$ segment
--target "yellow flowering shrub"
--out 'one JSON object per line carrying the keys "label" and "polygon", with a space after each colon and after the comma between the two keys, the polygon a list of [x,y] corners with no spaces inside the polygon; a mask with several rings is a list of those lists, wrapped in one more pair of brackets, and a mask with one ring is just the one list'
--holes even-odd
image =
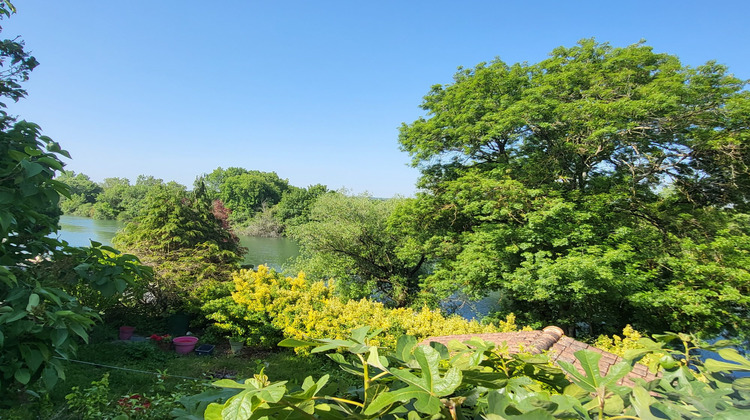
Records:
{"label": "yellow flowering shrub", "polygon": [[[641,349],[645,347],[638,342],[644,336],[628,324],[623,330],[622,337],[615,335],[611,337],[604,335],[600,335],[595,341],[593,345],[596,347],[617,355],[623,357],[626,351],[636,349]],[[639,362],[648,366],[655,366],[655,362],[662,356],[655,354],[648,354]]]}
{"label": "yellow flowering shrub", "polygon": [[[446,317],[439,312],[425,307],[420,310],[408,308],[391,309],[378,302],[367,299],[345,301],[335,296],[335,282],[308,282],[302,272],[295,277],[286,277],[261,264],[256,271],[242,270],[234,275],[235,288],[231,297],[238,309],[247,315],[242,318],[249,322],[256,322],[260,319],[267,319],[271,327],[285,337],[301,339],[345,338],[352,329],[365,325],[384,330],[376,339],[378,345],[395,346],[397,337],[404,334],[412,335],[419,339],[441,335],[516,331],[515,319],[512,315],[497,324],[483,325],[476,321],[468,321],[457,315]],[[227,317],[215,316],[227,330],[242,331],[260,331],[259,327],[235,326],[227,325]],[[242,322],[235,317],[235,321]]]}

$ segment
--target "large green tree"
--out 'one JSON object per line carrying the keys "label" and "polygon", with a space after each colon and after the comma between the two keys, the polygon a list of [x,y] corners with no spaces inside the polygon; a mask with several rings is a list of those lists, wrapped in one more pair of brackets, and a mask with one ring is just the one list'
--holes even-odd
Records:
{"label": "large green tree", "polygon": [[106,178],[101,184],[101,191],[96,198],[96,202],[93,206],[93,217],[100,219],[115,219],[123,221],[130,221],[139,215],[145,209],[145,198],[151,189],[166,188],[176,191],[185,191],[186,187],[173,181],[166,183],[161,179],[155,178],[153,176],[139,175],[132,186],[127,178]]}
{"label": "large green tree", "polygon": [[747,268],[748,233],[743,221],[749,208],[750,178],[748,144],[750,117],[750,96],[744,82],[729,74],[726,67],[713,62],[694,68],[682,65],[676,56],[656,53],[642,43],[620,48],[584,39],[572,48],[557,47],[547,59],[535,64],[507,64],[499,60],[470,69],[460,69],[451,85],[434,85],[421,106],[429,115],[401,127],[399,141],[423,173],[412,229],[421,239],[426,251],[439,256],[438,265],[426,283],[443,294],[460,288],[479,295],[489,290],[501,290],[503,311],[516,313],[526,322],[561,324],[573,332],[575,326],[585,324],[595,331],[616,330],[631,321],[648,330],[683,330],[747,332],[750,286]]}
{"label": "large green tree", "polygon": [[60,209],[66,214],[89,217],[93,216],[93,207],[96,202],[97,197],[102,191],[102,187],[95,183],[86,175],[82,173],[77,174],[72,171],[63,171],[57,176],[56,180],[69,186],[70,190],[70,197],[63,197],[60,202]]}
{"label": "large green tree", "polygon": [[269,209],[280,201],[284,192],[290,188],[288,181],[280,178],[275,172],[265,172],[233,167],[225,169],[219,168],[199,178],[197,182],[203,182],[206,186],[207,193],[211,199],[220,199],[226,207],[232,211],[232,219],[243,223],[265,208]]}
{"label": "large green tree", "polygon": [[348,196],[342,193],[328,193],[320,196],[311,207],[307,223],[290,228],[291,236],[301,244],[301,255],[295,268],[302,270],[312,279],[335,280],[338,293],[351,298],[374,297],[391,306],[402,307],[422,301],[420,279],[426,267],[426,256],[409,247],[410,239],[392,226],[389,221],[398,205],[404,203],[404,199],[377,200],[366,195],[358,196]]}

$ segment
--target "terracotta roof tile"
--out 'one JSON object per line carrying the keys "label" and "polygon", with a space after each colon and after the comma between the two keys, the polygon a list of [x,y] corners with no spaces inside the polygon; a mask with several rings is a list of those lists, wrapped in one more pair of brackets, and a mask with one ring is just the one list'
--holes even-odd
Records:
{"label": "terracotta roof tile", "polygon": [[[599,370],[602,375],[606,375],[610,367],[622,361],[621,357],[565,336],[563,330],[554,326],[549,326],[540,331],[525,331],[506,333],[496,333],[470,334],[430,337],[422,341],[422,345],[431,342],[438,342],[446,345],[450,342],[455,340],[463,342],[475,337],[500,345],[507,345],[509,353],[517,353],[522,349],[533,354],[538,354],[546,351],[554,363],[560,360],[571,363],[580,371],[584,373],[579,361],[575,358],[574,353],[580,350],[586,350],[593,351],[602,355],[599,361]],[[633,378],[642,378],[649,382],[658,377],[647,369],[646,365],[636,364],[628,375],[618,382],[622,385],[633,386]]]}

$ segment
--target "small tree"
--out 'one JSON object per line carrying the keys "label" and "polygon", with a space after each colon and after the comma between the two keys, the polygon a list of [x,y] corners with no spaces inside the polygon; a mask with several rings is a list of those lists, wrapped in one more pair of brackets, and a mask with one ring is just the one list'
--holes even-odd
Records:
{"label": "small tree", "polygon": [[218,202],[215,206],[205,194],[205,190],[200,183],[193,193],[161,186],[152,188],[146,196],[144,204],[145,210],[112,239],[114,244],[139,256],[147,264],[155,268],[156,280],[149,288],[152,307],[158,314],[170,310],[197,310],[207,298],[203,293],[208,293],[215,283],[229,280],[231,272],[238,268],[245,250],[240,246],[238,237],[229,230],[225,219],[226,211]]}

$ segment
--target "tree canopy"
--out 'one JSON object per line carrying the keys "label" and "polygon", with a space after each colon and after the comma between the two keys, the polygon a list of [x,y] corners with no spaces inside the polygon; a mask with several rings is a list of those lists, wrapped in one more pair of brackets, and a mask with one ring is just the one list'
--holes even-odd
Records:
{"label": "tree canopy", "polygon": [[[747,331],[750,279],[746,263],[748,233],[745,223],[750,188],[750,155],[747,148],[750,119],[750,96],[743,82],[729,73],[726,67],[713,62],[694,68],[682,65],[677,57],[655,52],[642,42],[620,49],[588,39],[571,48],[559,47],[540,63],[509,65],[499,60],[458,71],[451,85],[434,85],[421,105],[428,115],[400,128],[400,147],[412,156],[414,165],[423,170],[415,221],[424,231],[422,245],[437,257],[438,265],[426,283],[443,292],[460,289],[478,294],[491,290],[501,290],[503,311],[515,311],[524,322],[562,324],[570,329],[582,322],[595,330],[614,330],[633,320],[647,330]],[[725,254],[724,247],[740,250]]]}
{"label": "tree canopy", "polygon": [[411,242],[408,237],[390,227],[389,220],[395,209],[403,200],[379,200],[366,196],[350,196],[340,193],[330,193],[319,196],[310,209],[308,222],[291,228],[291,236],[301,244],[301,255],[296,265],[312,279],[335,280],[338,293],[350,298],[376,297],[391,306],[403,307],[420,300],[420,275],[424,272],[426,259],[424,255],[412,252],[407,245]]}
{"label": "tree canopy", "polygon": [[231,271],[238,269],[244,253],[237,236],[230,231],[226,219],[228,213],[219,200],[212,202],[208,197],[201,183],[191,192],[160,185],[150,188],[144,200],[143,211],[112,239],[114,244],[138,256],[146,263],[154,267],[156,279],[150,286],[150,291],[154,299],[149,303],[157,313],[180,309],[194,310],[201,305],[199,294],[204,287],[216,282],[228,281]]}
{"label": "tree canopy", "polygon": [[225,169],[219,168],[199,178],[197,182],[203,182],[206,186],[207,195],[214,199],[220,199],[226,207],[232,211],[232,219],[246,221],[265,207],[270,208],[281,200],[283,193],[290,188],[288,181],[280,178],[275,172],[265,172],[233,167]]}

